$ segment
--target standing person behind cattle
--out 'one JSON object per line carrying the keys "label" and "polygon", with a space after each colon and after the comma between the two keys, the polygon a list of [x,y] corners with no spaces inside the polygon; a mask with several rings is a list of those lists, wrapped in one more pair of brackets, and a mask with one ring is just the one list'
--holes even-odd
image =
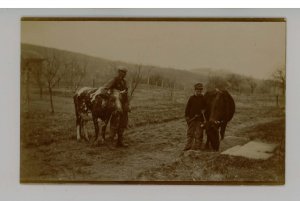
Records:
{"label": "standing person behind cattle", "polygon": [[[118,75],[109,81],[103,86],[100,94],[104,99],[103,104],[102,102],[103,107],[106,107],[107,105],[107,100],[109,96],[111,91],[115,89],[121,91],[125,91],[127,94],[128,89],[126,80],[125,79],[127,73],[127,69],[124,67],[119,67],[118,70]],[[125,99],[127,99],[126,102],[128,102],[128,97]]]}
{"label": "standing person behind cattle", "polygon": [[[125,79],[127,73],[127,69],[124,67],[119,67],[118,70],[118,75],[114,78],[105,84],[103,87],[100,95],[104,98],[102,105],[104,108],[107,107],[107,104],[110,93],[114,90],[118,90],[123,92],[121,93],[124,93],[122,101],[122,113],[119,124],[115,124],[119,126],[118,128],[113,128],[111,129],[117,130],[118,139],[117,146],[122,147],[127,147],[128,145],[123,142],[123,134],[126,127],[127,129],[128,120],[129,102],[127,93],[128,91],[127,83]],[[114,138],[114,133],[116,132],[111,132],[111,134],[108,141],[112,142]],[[111,121],[115,119],[113,116]]]}
{"label": "standing person behind cattle", "polygon": [[200,149],[201,147],[202,142],[203,138],[203,125],[204,119],[203,112],[205,108],[205,102],[204,97],[202,93],[203,89],[203,85],[202,83],[198,83],[194,85],[195,93],[195,94],[190,97],[186,106],[185,113],[185,118],[187,122],[188,126],[187,135],[187,142],[185,147],[184,150],[185,151],[189,150],[193,148],[196,149]]}

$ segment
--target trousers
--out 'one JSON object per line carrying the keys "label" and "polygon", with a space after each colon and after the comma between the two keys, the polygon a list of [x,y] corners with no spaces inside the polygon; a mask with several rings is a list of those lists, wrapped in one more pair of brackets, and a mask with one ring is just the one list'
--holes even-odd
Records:
{"label": "trousers", "polygon": [[196,119],[194,120],[188,124],[187,137],[187,142],[185,148],[185,150],[194,149],[200,149],[202,144],[203,138],[203,133],[202,122],[199,120]]}

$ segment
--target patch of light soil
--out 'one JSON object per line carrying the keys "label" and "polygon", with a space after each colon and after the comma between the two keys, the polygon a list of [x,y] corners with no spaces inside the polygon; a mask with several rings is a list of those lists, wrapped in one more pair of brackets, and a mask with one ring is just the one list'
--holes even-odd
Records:
{"label": "patch of light soil", "polygon": [[269,158],[273,155],[273,152],[278,145],[276,144],[270,144],[262,142],[255,141],[251,141],[243,145],[238,145],[228,149],[221,153],[222,154],[234,156],[239,156],[252,159],[260,159],[265,160]]}

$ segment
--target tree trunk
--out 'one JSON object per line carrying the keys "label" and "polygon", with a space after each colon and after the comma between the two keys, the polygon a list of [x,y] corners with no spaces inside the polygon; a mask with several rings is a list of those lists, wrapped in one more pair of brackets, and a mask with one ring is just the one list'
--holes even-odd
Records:
{"label": "tree trunk", "polygon": [[53,115],[54,111],[53,101],[52,94],[52,89],[49,83],[48,87],[50,99],[51,112]]}

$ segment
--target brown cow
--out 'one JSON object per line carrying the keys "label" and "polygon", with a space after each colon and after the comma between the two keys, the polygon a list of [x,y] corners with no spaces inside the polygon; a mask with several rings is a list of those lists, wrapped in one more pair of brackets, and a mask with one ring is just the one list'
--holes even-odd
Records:
{"label": "brown cow", "polygon": [[204,96],[206,104],[205,115],[207,121],[205,126],[206,130],[207,137],[206,148],[208,148],[211,143],[213,150],[218,151],[219,149],[220,142],[219,135],[220,135],[222,141],[224,138],[225,132],[227,124],[232,118],[235,112],[235,103],[232,97],[227,90],[222,90],[217,89],[210,91],[206,92]]}

